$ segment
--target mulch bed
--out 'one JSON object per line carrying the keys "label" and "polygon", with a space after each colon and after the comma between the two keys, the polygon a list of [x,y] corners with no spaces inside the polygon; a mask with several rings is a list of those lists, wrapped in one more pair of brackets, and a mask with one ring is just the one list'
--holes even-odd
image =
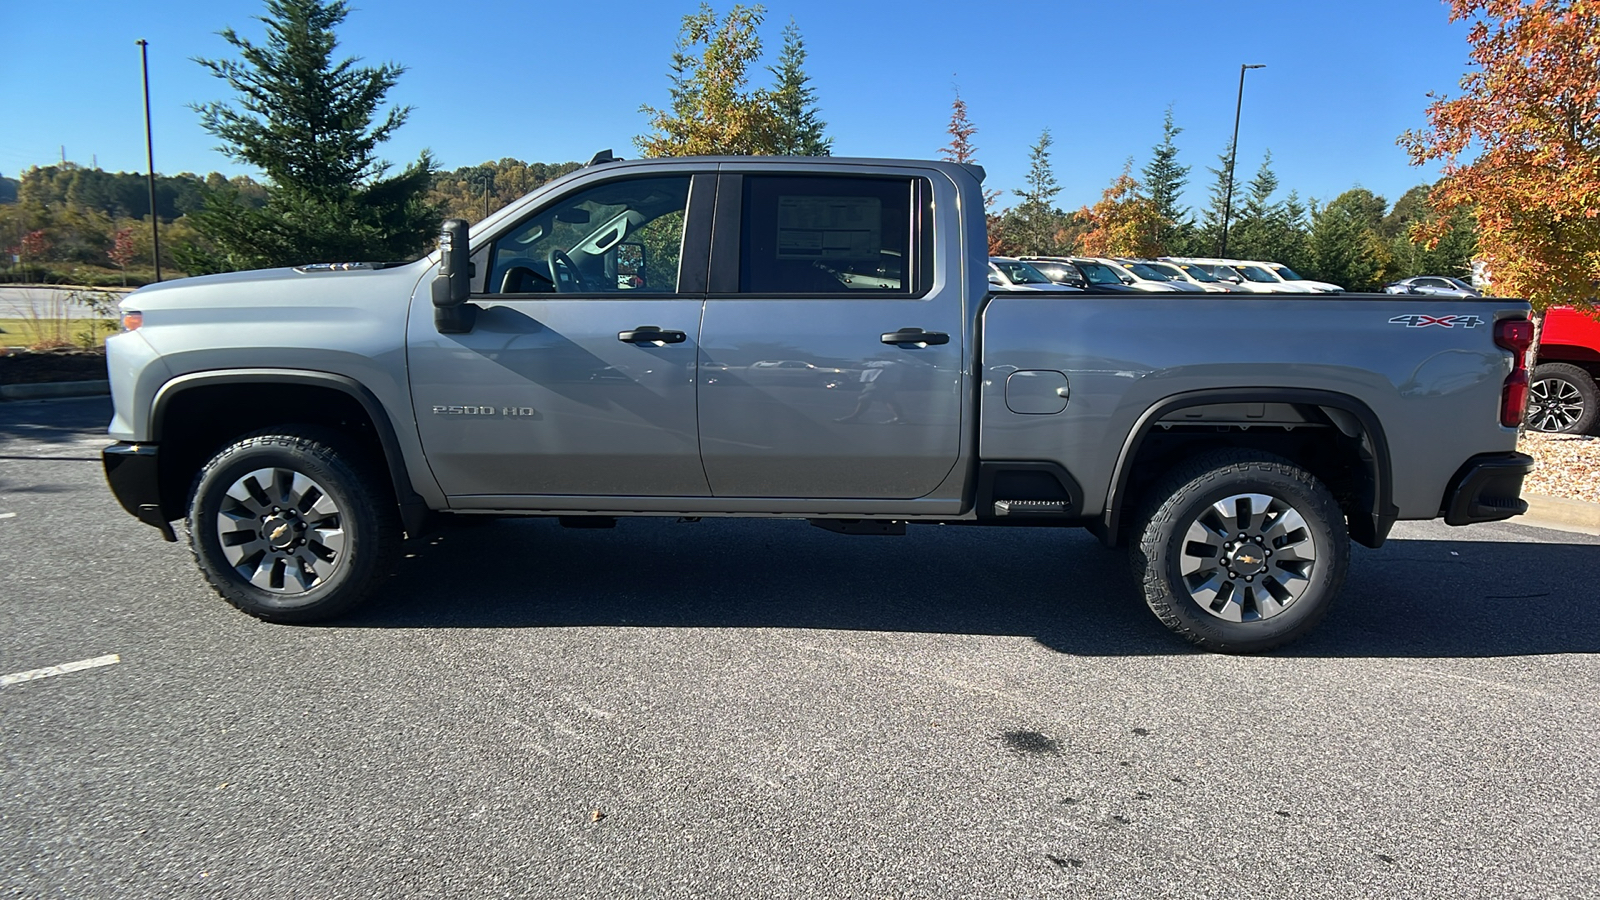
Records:
{"label": "mulch bed", "polygon": [[72,350],[59,350],[36,352],[13,350],[9,354],[0,351],[0,385],[71,381],[103,380],[108,379],[105,354],[100,351]]}
{"label": "mulch bed", "polygon": [[1600,502],[1600,437],[1587,435],[1545,434],[1528,431],[1521,435],[1518,449],[1533,456],[1536,462],[1534,470],[1524,482],[1523,492],[1589,502]]}

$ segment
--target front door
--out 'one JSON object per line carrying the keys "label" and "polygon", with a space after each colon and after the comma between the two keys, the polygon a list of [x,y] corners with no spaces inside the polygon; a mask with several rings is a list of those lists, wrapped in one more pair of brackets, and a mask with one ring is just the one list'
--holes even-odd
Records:
{"label": "front door", "polygon": [[931,233],[932,183],[922,176],[787,175],[723,174],[719,187],[710,289],[701,332],[699,415],[702,459],[714,497],[912,499],[929,495],[945,480],[960,455],[964,347],[961,284],[935,283]]}
{"label": "front door", "polygon": [[435,476],[453,503],[484,506],[526,495],[705,496],[710,493],[700,461],[695,389],[705,259],[683,259],[683,240],[690,218],[690,175],[612,179],[559,196],[495,237],[487,252],[474,254],[484,275],[470,302],[479,308],[472,330],[465,334],[439,334],[427,303],[414,304],[410,325],[409,366],[419,432]]}

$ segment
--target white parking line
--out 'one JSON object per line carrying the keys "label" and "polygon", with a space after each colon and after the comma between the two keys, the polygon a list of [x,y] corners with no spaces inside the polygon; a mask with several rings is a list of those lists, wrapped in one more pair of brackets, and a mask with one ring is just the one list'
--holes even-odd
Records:
{"label": "white parking line", "polygon": [[7,512],[5,513],[0,513],[0,519],[7,519],[16,517],[18,513],[12,512]]}
{"label": "white parking line", "polygon": [[116,664],[120,662],[120,655],[112,654],[94,658],[77,661],[54,666],[4,675],[0,675],[0,687],[7,686],[23,682],[56,676],[73,672]]}

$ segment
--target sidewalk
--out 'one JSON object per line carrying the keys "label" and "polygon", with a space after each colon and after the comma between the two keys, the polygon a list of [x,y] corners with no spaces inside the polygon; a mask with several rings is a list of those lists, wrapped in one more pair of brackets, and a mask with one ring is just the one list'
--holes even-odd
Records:
{"label": "sidewalk", "polygon": [[1600,536],[1600,504],[1541,495],[1524,493],[1522,498],[1530,504],[1527,514],[1508,520],[1513,523],[1531,526]]}

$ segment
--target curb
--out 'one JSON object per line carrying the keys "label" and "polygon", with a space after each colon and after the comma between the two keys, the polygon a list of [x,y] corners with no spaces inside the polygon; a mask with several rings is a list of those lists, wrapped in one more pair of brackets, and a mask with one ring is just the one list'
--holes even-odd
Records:
{"label": "curb", "polygon": [[1524,494],[1523,499],[1530,505],[1527,513],[1507,521],[1517,524],[1600,536],[1600,504],[1534,494]]}
{"label": "curb", "polygon": [[22,400],[106,395],[110,393],[110,380],[90,380],[92,381],[52,382],[30,384],[0,385],[0,400]]}

